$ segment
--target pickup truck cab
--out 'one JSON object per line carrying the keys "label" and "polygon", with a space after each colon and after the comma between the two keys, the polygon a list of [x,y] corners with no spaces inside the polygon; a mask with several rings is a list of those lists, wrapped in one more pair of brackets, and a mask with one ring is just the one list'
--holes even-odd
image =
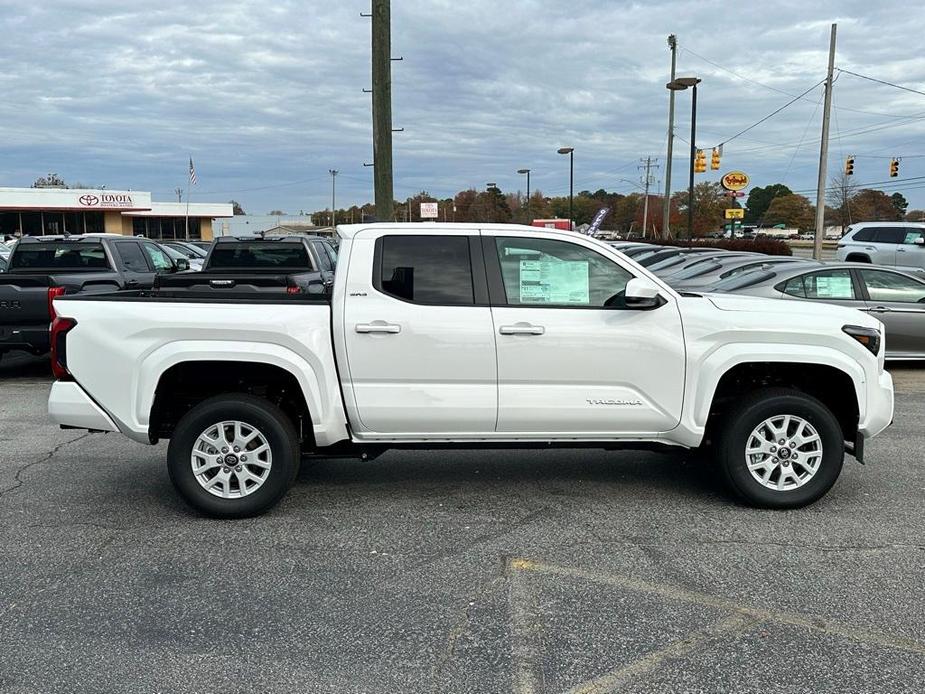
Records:
{"label": "pickup truck cab", "polygon": [[133,289],[150,288],[159,273],[174,272],[180,269],[155,242],[145,239],[110,234],[24,237],[18,241],[9,258],[7,270],[0,277],[0,355],[11,350],[22,350],[38,355],[49,352],[49,326],[54,317],[52,299],[63,294],[99,293]]}
{"label": "pickup truck cab", "polygon": [[742,297],[681,294],[609,245],[575,233],[511,225],[475,224],[373,224],[338,226],[339,254],[332,294],[264,295],[248,299],[191,296],[183,301],[154,292],[56,298],[52,361],[59,376],[49,395],[49,416],[63,426],[121,433],[144,444],[170,439],[166,467],[177,490],[197,510],[220,517],[252,516],[276,504],[292,483],[303,455],[336,453],[373,457],[385,449],[560,446],[708,448],[736,495],[754,505],[783,508],[808,504],[825,494],[839,476],[846,449],[861,459],[865,440],[888,427],[893,415],[893,382],[884,369],[882,323],[854,309]]}

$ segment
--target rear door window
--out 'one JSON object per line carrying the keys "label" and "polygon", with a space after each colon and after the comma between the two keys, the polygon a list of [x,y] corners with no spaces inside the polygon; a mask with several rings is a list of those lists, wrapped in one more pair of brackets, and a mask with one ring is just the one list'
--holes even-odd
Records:
{"label": "rear door window", "polygon": [[462,236],[390,235],[377,240],[378,267],[374,268],[373,283],[377,290],[397,298],[414,303],[448,305],[471,305],[475,304],[471,262],[468,238]]}
{"label": "rear door window", "polygon": [[904,242],[906,235],[906,230],[902,228],[880,228],[876,230],[874,240],[878,243],[899,244]]}
{"label": "rear door window", "polygon": [[152,272],[138,243],[134,242],[116,242],[114,246],[126,270],[131,272],[146,273]]}
{"label": "rear door window", "polygon": [[325,243],[318,241],[312,242],[312,247],[320,265],[321,271],[333,271],[333,265],[325,250]]}
{"label": "rear door window", "polygon": [[867,227],[868,228],[863,228],[856,232],[850,239],[854,241],[865,242],[871,242],[873,241],[876,230],[875,228]]}
{"label": "rear door window", "polygon": [[807,274],[793,278],[787,281],[781,290],[786,294],[802,298],[821,300],[855,300],[856,296],[850,272],[849,270],[831,270]]}

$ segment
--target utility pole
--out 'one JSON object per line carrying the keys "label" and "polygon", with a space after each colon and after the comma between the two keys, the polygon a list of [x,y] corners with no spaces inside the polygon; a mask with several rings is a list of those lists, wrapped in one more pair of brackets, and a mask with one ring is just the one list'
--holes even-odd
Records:
{"label": "utility pole", "polygon": [[836,41],[837,24],[832,23],[831,27],[827,77],[825,84],[825,92],[818,174],[814,246],[813,257],[817,260],[821,260],[822,254],[822,245],[824,234],[825,202],[830,113],[831,109]]}
{"label": "utility pole", "polygon": [[182,202],[183,189],[181,187],[177,187],[175,190],[178,200],[178,202]]}
{"label": "utility pole", "polygon": [[658,164],[653,164],[652,158],[648,156],[644,159],[639,160],[645,164],[637,168],[645,169],[644,180],[644,199],[643,222],[642,226],[643,230],[643,238],[645,238],[647,231],[647,224],[649,197],[649,188],[652,181],[650,173],[651,168],[658,168]]}
{"label": "utility pole", "polygon": [[[666,238],[670,237],[669,223],[670,213],[671,178],[674,131],[675,90],[669,90],[669,113],[665,181],[665,195],[663,203],[663,224],[662,235]],[[676,61],[677,37],[672,33],[668,38],[668,43],[671,53],[671,83],[676,79]]]}
{"label": "utility pole", "polygon": [[391,104],[391,60],[390,19],[390,0],[372,0],[372,40],[371,44],[372,64],[372,105],[375,203],[377,220],[391,221],[393,217],[392,121]]}
{"label": "utility pole", "polygon": [[333,169],[329,169],[329,173],[332,178],[332,216],[331,214],[332,222],[332,230],[336,228],[336,186],[335,182],[338,171]]}

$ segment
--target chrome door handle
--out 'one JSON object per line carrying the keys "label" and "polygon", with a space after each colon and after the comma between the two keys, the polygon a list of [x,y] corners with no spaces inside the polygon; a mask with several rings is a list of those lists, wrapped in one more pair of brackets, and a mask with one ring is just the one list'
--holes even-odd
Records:
{"label": "chrome door handle", "polygon": [[503,326],[499,327],[499,333],[503,335],[541,335],[545,333],[545,327],[533,325],[526,323],[518,323],[513,325]]}
{"label": "chrome door handle", "polygon": [[370,323],[360,323],[355,325],[355,331],[358,333],[379,333],[398,334],[401,330],[401,326],[396,324],[387,323],[383,321],[374,321]]}
{"label": "chrome door handle", "polygon": [[872,312],[882,313],[891,312],[892,310],[891,308],[882,306],[876,306],[874,307],[869,309],[871,313]]}

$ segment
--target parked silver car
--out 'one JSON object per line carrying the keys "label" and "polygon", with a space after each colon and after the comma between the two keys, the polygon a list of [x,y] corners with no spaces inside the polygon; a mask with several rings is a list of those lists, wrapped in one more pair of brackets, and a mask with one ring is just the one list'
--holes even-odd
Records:
{"label": "parked silver car", "polygon": [[916,268],[925,270],[925,223],[889,222],[865,222],[850,225],[838,244],[836,254],[837,259],[843,261],[868,263],[906,268]]}
{"label": "parked silver car", "polygon": [[862,263],[832,263],[820,266],[794,263],[768,266],[730,278],[716,285],[712,290],[774,298],[817,301],[858,308],[869,313],[883,322],[886,329],[886,358],[892,360],[925,359],[925,280],[913,274]]}
{"label": "parked silver car", "polygon": [[673,288],[688,291],[705,291],[721,282],[734,277],[760,269],[772,268],[780,264],[797,264],[813,266],[820,266],[819,262],[804,258],[789,256],[756,256],[723,256],[709,259],[709,262],[700,263],[688,267],[687,269],[664,278]]}

